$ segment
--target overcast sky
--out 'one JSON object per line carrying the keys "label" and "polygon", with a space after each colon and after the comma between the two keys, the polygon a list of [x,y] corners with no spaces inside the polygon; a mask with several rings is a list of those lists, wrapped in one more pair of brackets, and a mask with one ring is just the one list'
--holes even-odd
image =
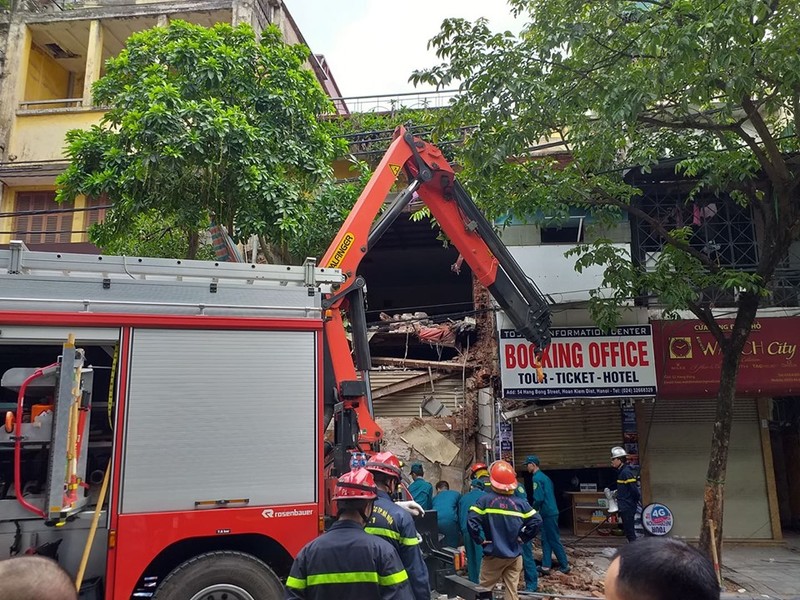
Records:
{"label": "overcast sky", "polygon": [[343,96],[368,96],[416,91],[407,79],[414,70],[431,66],[439,62],[432,51],[427,51],[427,41],[439,31],[442,21],[448,17],[462,17],[471,20],[486,16],[493,30],[515,30],[514,21],[504,0],[403,0],[397,3],[384,0],[284,0],[313,53],[324,54]]}

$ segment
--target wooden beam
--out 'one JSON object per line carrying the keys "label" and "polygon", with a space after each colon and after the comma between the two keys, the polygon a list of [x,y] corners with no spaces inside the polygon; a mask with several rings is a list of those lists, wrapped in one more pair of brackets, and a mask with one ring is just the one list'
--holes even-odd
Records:
{"label": "wooden beam", "polygon": [[395,393],[440,380],[448,376],[448,373],[442,372],[434,372],[430,374],[426,373],[414,376],[402,381],[394,383],[378,388],[372,390],[372,395],[373,401]]}
{"label": "wooden beam", "polygon": [[468,362],[465,366],[463,362],[446,362],[416,359],[406,359],[390,357],[373,357],[372,360],[373,365],[394,366],[415,369],[426,369],[431,368],[435,370],[460,371],[465,368],[469,370],[476,368],[474,364]]}
{"label": "wooden beam", "polygon": [[759,398],[756,400],[758,413],[758,424],[760,435],[767,493],[772,535],[773,540],[782,540],[782,533],[773,460],[772,450],[769,427],[770,413],[770,398]]}

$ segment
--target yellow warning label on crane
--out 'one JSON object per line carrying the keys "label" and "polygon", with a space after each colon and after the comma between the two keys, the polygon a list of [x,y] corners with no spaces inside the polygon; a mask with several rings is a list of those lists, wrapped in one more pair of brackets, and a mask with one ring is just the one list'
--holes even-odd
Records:
{"label": "yellow warning label on crane", "polygon": [[395,177],[397,177],[401,169],[400,165],[393,164],[389,164],[389,167]]}
{"label": "yellow warning label on crane", "polygon": [[331,259],[327,265],[328,268],[338,268],[344,259],[355,239],[355,235],[350,232],[347,232],[338,245]]}

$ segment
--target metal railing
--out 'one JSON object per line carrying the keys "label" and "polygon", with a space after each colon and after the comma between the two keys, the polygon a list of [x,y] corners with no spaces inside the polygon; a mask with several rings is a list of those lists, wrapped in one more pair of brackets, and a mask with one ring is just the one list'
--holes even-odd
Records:
{"label": "metal railing", "polygon": [[83,98],[66,98],[64,99],[30,100],[24,100],[19,103],[19,110],[25,110],[49,109],[70,108],[78,108],[83,107]]}
{"label": "metal railing", "polygon": [[436,91],[426,91],[366,96],[336,97],[331,98],[338,114],[371,112],[382,113],[389,113],[402,109],[432,109],[446,107],[458,94],[458,90],[440,90]]}

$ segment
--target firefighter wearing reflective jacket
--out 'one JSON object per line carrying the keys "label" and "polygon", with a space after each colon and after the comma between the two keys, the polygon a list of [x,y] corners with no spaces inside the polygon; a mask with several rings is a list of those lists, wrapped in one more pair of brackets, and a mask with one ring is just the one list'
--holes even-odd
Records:
{"label": "firefighter wearing reflective jacket", "polygon": [[393,502],[392,497],[396,491],[402,475],[399,459],[390,452],[380,452],[372,457],[366,464],[366,468],[374,476],[378,491],[373,512],[365,530],[390,542],[396,549],[407,572],[415,600],[430,600],[431,594],[427,567],[424,562],[420,546],[420,540],[411,514]]}
{"label": "firefighter wearing reflective jacket", "polygon": [[364,528],[373,510],[373,504],[377,496],[377,490],[372,474],[362,468],[339,477],[333,499],[337,504],[338,519],[325,534],[306,545],[297,555],[286,582],[286,600],[323,600],[412,600],[412,594],[407,574],[394,548],[384,540],[366,533]]}
{"label": "firefighter wearing reflective jacket", "polygon": [[627,462],[627,453],[623,447],[614,447],[611,451],[611,463],[617,470],[616,490],[615,494],[625,536],[630,543],[636,540],[635,523],[635,516],[640,495],[636,477],[632,468]]}
{"label": "firefighter wearing reflective jacket", "polygon": [[535,537],[542,523],[542,519],[526,500],[513,495],[517,487],[516,473],[510,464],[501,460],[492,464],[489,470],[491,490],[479,497],[471,508],[468,523],[470,535],[475,542],[482,545],[484,554],[480,575],[480,586],[491,588],[501,580],[505,584],[505,600],[518,600],[517,590],[523,566],[522,554],[522,545]]}

